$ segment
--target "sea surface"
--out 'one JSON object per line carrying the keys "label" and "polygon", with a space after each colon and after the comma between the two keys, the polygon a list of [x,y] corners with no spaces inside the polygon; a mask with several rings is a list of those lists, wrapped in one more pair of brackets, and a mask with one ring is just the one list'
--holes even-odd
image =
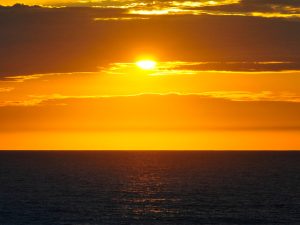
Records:
{"label": "sea surface", "polygon": [[218,151],[192,152],[158,151],[148,152],[128,151],[124,152],[112,151],[99,152],[87,151],[59,151],[51,152],[15,151],[11,152],[5,151],[0,153],[0,225],[94,225],[99,224],[108,225],[112,224],[145,225],[160,224],[164,225],[217,224],[290,224],[300,224],[300,152],[234,152]]}

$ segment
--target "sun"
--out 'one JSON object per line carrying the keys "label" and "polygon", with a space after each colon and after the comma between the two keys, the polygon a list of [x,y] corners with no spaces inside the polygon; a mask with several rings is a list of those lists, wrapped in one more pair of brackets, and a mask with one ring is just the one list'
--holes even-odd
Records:
{"label": "sun", "polygon": [[141,61],[137,61],[136,64],[138,67],[144,70],[151,70],[155,68],[157,63],[155,61],[151,60],[139,60]]}

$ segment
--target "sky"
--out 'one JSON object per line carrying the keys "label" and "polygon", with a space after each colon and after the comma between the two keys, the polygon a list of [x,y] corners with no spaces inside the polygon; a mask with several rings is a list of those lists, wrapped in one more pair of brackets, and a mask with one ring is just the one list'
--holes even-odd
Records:
{"label": "sky", "polygon": [[[0,149],[43,150],[77,149],[100,150],[270,150],[295,150],[300,148],[300,2],[296,0],[243,0],[189,1],[139,1],[93,0],[89,1],[57,0],[0,0]],[[151,60],[156,63],[155,67],[145,70],[136,64],[142,60]]]}

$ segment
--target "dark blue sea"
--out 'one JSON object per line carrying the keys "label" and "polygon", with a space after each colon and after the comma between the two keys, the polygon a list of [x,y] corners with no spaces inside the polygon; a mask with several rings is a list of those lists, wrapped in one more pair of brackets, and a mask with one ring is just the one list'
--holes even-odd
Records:
{"label": "dark blue sea", "polygon": [[209,152],[172,152],[148,152],[128,151],[124,152],[112,151],[99,152],[87,151],[62,151],[48,152],[16,151],[11,152],[5,151],[0,153],[0,225],[108,225],[112,224],[121,225],[151,225],[155,224],[170,225],[217,224],[235,224],[239,225],[248,224],[300,224],[300,152]]}

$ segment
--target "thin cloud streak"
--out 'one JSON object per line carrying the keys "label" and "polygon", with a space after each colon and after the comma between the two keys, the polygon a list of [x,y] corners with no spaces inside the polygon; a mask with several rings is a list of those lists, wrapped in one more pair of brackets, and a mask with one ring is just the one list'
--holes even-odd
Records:
{"label": "thin cloud streak", "polygon": [[0,87],[0,92],[9,92],[13,90],[15,88],[11,87]]}
{"label": "thin cloud streak", "polygon": [[0,131],[17,131],[21,132],[28,131],[98,131],[128,131],[132,130],[141,131],[157,131],[161,130],[172,131],[182,131],[216,130],[220,129],[227,130],[277,130],[281,131],[292,130],[300,131],[300,122],[299,118],[300,108],[300,104],[293,102],[265,101],[230,101],[225,99],[194,95],[187,95],[169,94],[167,95],[140,95],[125,97],[85,98],[70,98],[50,100],[46,103],[34,106],[22,106],[18,105],[12,106],[0,107],[0,120],[1,124]]}
{"label": "thin cloud streak", "polygon": [[236,91],[215,91],[211,92],[187,93],[171,92],[173,93],[144,93],[128,95],[115,95],[81,96],[67,96],[59,94],[47,95],[35,95],[29,96],[29,99],[21,101],[4,101],[0,102],[0,107],[13,106],[29,106],[46,105],[55,101],[57,105],[66,105],[63,100],[74,99],[91,99],[114,98],[124,98],[142,96],[152,96],[150,95],[159,96],[174,96],[207,97],[217,99],[224,99],[230,101],[242,101],[249,102],[253,101],[274,102],[289,102],[300,103],[300,96],[293,93],[286,92],[280,93],[274,93],[270,91],[266,91],[255,93],[256,92]]}

